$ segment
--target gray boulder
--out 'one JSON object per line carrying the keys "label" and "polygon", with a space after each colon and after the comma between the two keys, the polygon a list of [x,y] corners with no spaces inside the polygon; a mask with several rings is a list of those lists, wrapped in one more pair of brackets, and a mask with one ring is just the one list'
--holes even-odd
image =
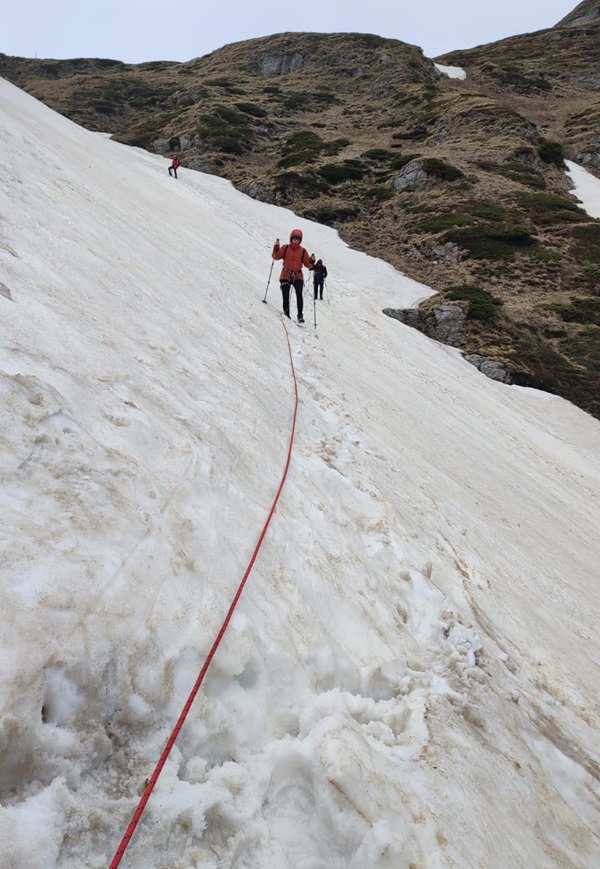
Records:
{"label": "gray boulder", "polygon": [[512,379],[510,374],[504,363],[497,361],[487,359],[479,354],[469,354],[464,357],[466,361],[473,365],[483,374],[491,379],[504,383],[510,384]]}
{"label": "gray boulder", "polygon": [[434,184],[433,179],[424,171],[422,160],[412,160],[404,166],[400,172],[392,180],[392,187],[397,191],[402,191],[409,188],[420,191],[428,189]]}
{"label": "gray boulder", "polygon": [[267,76],[274,76],[294,72],[308,65],[303,55],[297,51],[293,53],[273,54],[268,54],[262,57],[258,62],[258,71],[260,75]]}

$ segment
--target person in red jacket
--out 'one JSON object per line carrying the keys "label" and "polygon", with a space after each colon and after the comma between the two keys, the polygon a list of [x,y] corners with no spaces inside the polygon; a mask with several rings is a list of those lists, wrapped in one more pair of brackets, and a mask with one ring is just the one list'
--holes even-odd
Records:
{"label": "person in red jacket", "polygon": [[172,178],[173,174],[176,179],[177,177],[177,170],[181,164],[180,160],[176,157],[174,157],[171,166],[168,168],[169,174]]}
{"label": "person in red jacket", "polygon": [[273,260],[283,260],[283,267],[279,278],[282,293],[283,305],[283,313],[290,318],[289,305],[290,290],[293,285],[296,295],[298,322],[303,323],[303,296],[304,278],[302,270],[303,266],[311,270],[314,263],[314,257],[310,257],[305,248],[300,245],[304,234],[298,229],[293,229],[290,235],[290,243],[280,246],[278,238],[274,245],[272,255]]}

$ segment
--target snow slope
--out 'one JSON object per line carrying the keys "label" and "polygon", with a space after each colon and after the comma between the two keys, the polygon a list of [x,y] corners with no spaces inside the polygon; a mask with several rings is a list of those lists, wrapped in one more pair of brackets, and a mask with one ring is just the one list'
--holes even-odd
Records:
{"label": "snow slope", "polygon": [[[289,332],[301,399],[290,473],[268,535],[229,629],[123,861],[131,869],[285,869],[518,869],[596,869],[600,865],[599,606],[600,424],[561,398],[492,382],[449,349],[381,314],[382,308],[408,306],[431,292],[383,263],[348,248],[332,230],[241,195],[225,180],[183,170],[178,181],[168,177],[166,160],[85,131],[0,80],[0,497],[2,670],[0,680],[0,866],[26,869],[107,867],[227,610],[258,538],[283,471],[293,410],[293,386],[285,330]],[[308,296],[306,326],[282,322],[275,271],[263,306],[272,241],[301,226],[308,249],[327,263],[330,304],[318,303],[316,331]]]}

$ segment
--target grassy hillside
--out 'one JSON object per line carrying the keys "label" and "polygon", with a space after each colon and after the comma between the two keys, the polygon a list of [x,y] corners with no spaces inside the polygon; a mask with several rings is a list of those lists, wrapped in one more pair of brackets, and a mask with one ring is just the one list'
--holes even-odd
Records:
{"label": "grassy hillside", "polygon": [[179,154],[185,166],[222,175],[254,198],[287,206],[308,217],[335,227],[352,246],[381,257],[440,292],[426,307],[451,298],[468,313],[461,348],[505,363],[515,382],[537,386],[562,395],[600,418],[600,221],[591,220],[571,197],[562,162],[567,156],[600,176],[600,21],[592,16],[598,4],[582,4],[585,21],[575,25],[566,20],[561,26],[438,58],[440,64],[461,66],[468,74],[464,81],[444,77],[416,46],[365,34],[283,34],[230,45],[188,63],[147,63],[134,66],[108,60],[32,60],[0,56],[0,74],[87,128],[111,132],[117,140],[167,155]]}

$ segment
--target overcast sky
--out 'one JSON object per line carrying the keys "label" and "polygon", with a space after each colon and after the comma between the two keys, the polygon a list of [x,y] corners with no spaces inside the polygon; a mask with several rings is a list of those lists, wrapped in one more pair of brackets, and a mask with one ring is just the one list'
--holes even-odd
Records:
{"label": "overcast sky", "polygon": [[417,3],[404,0],[308,0],[302,3],[286,3],[263,0],[255,3],[226,0],[215,4],[196,0],[162,3],[151,0],[45,0],[25,0],[5,5],[2,15],[2,34],[0,52],[15,56],[61,58],[84,57],[104,57],[135,63],[153,60],[186,61],[206,54],[229,43],[289,31],[320,32],[366,32],[418,44],[430,58],[455,49],[468,48],[523,33],[551,27],[578,5],[574,0],[506,0],[502,3],[488,0],[421,0]]}

